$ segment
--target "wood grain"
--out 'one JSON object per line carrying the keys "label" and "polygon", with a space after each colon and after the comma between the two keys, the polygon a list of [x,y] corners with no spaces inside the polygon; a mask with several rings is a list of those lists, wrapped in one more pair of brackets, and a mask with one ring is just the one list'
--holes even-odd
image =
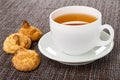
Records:
{"label": "wood grain", "polygon": [[[120,0],[0,0],[0,80],[120,80]],[[33,43],[31,49],[33,49],[37,51],[41,56],[42,63],[41,64],[38,69],[35,70],[30,72],[24,73],[25,72],[20,72],[13,68],[11,61],[11,59],[13,55],[9,55],[5,53],[2,49],[3,42],[7,36],[18,31],[18,30],[21,26],[24,19],[28,20],[30,24],[36,26],[43,31],[44,34],[48,32],[50,30],[49,27],[49,14],[54,10],[61,7],[66,6],[70,6],[72,5],[81,5],[93,7],[99,10],[100,10],[103,15],[103,24],[107,23],[113,26],[113,27],[115,31],[115,37],[114,42],[115,40],[115,45],[112,51],[110,54],[101,59],[98,60],[90,64],[81,66],[70,66],[61,64],[55,61],[49,59],[42,55],[39,51],[37,47],[37,42]]]}

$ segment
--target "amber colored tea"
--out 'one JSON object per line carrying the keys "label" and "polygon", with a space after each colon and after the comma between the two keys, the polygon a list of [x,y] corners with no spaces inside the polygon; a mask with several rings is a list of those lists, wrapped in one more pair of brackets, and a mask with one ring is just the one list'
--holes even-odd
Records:
{"label": "amber colored tea", "polygon": [[65,14],[57,17],[53,20],[55,21],[62,24],[69,25],[84,25],[95,21],[98,19],[96,17],[88,14],[78,14],[72,13],[74,14],[70,13],[72,14]]}

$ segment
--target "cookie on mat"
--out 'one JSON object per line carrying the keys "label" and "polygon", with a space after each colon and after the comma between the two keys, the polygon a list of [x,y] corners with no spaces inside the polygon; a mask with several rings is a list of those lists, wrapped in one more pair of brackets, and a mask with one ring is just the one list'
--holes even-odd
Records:
{"label": "cookie on mat", "polygon": [[23,34],[31,38],[32,41],[36,41],[39,40],[42,35],[41,29],[40,31],[38,28],[37,28],[33,26],[30,26],[28,22],[25,20],[24,19],[22,27],[18,30],[18,32]]}
{"label": "cookie on mat", "polygon": [[13,66],[18,70],[21,71],[31,71],[37,68],[40,63],[40,56],[33,50],[29,50],[22,48],[18,50],[17,49],[16,53],[12,59]]}
{"label": "cookie on mat", "polygon": [[16,50],[22,47],[26,48],[30,48],[31,44],[31,39],[28,37],[22,34],[18,33],[13,33],[15,34],[12,34],[6,38],[3,44],[3,50],[7,53],[9,53],[14,54]]}

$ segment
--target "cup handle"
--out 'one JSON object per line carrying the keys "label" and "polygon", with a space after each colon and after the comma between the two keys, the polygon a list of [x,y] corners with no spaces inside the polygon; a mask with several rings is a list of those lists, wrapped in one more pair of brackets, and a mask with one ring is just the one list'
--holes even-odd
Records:
{"label": "cup handle", "polygon": [[100,32],[100,33],[105,29],[107,29],[109,31],[110,35],[108,40],[104,41],[99,38],[99,40],[97,46],[103,46],[108,44],[113,41],[114,37],[114,31],[112,27],[113,26],[111,26],[107,24],[106,24],[104,25],[103,25],[99,28]]}

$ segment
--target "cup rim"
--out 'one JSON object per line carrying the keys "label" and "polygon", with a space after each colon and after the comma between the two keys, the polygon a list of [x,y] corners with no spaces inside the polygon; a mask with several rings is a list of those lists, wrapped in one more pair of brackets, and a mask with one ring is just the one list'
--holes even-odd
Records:
{"label": "cup rim", "polygon": [[99,19],[101,19],[102,15],[100,11],[95,8],[87,6],[64,6],[66,7],[62,7],[57,9],[50,13],[49,17],[50,21],[51,21],[56,24],[62,26],[69,27],[73,27],[73,26],[61,24],[53,20],[52,17],[53,14],[61,9],[69,7],[84,7],[88,8],[93,9],[99,14],[99,17],[97,18],[98,19],[92,22],[84,25],[78,25],[74,26],[74,28],[79,27],[87,27],[89,25],[96,24],[94,23],[98,22]]}

